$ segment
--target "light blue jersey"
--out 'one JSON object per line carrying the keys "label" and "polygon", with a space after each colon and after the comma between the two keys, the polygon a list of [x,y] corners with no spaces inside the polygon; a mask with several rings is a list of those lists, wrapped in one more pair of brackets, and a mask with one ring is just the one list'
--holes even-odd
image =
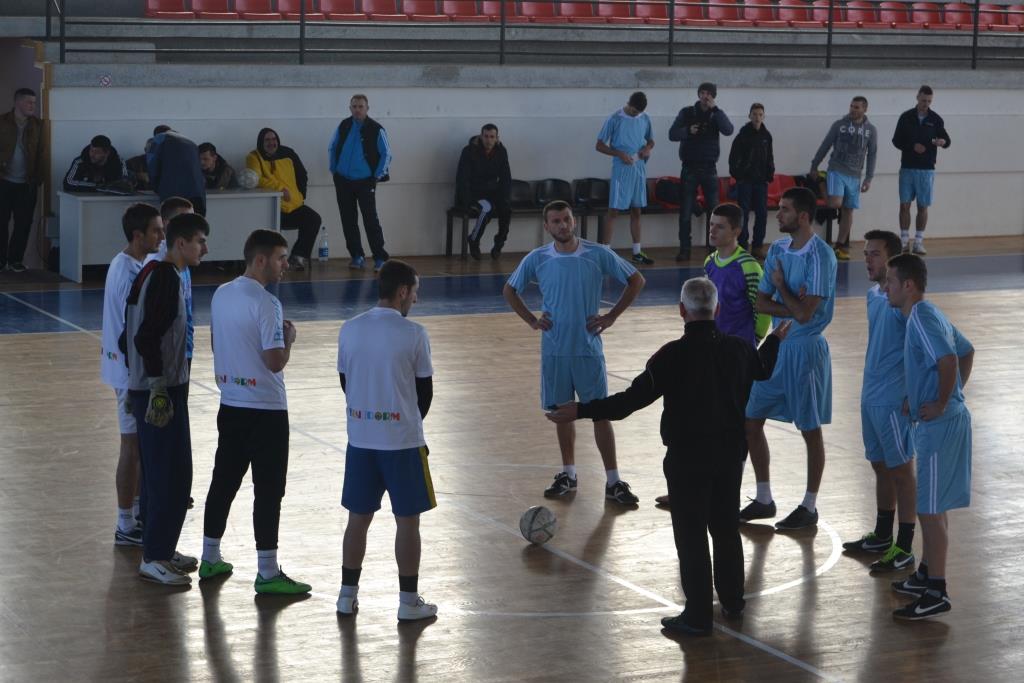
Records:
{"label": "light blue jersey", "polygon": [[904,370],[904,351],[906,327],[906,319],[898,308],[891,307],[884,292],[876,285],[867,292],[868,341],[862,387],[861,406],[901,406],[906,396],[906,386]]}
{"label": "light blue jersey", "polygon": [[[936,401],[938,397],[939,375],[937,369],[937,360],[950,355],[961,357],[974,350],[972,344],[951,324],[937,307],[928,301],[919,301],[912,309],[907,325],[904,359],[910,415],[916,419],[922,404]],[[938,420],[947,419],[965,410],[961,379],[958,371],[955,385],[943,414]]]}
{"label": "light blue jersey", "polygon": [[[771,276],[778,264],[782,264],[787,286],[794,295],[799,295],[802,288],[807,296],[819,296],[822,300],[809,322],[801,324],[794,320],[787,338],[782,344],[820,334],[831,321],[834,314],[837,263],[833,249],[815,234],[800,250],[791,250],[792,237],[784,237],[772,243],[765,261],[764,272],[759,285],[759,291],[772,296],[773,301],[783,303],[782,298],[772,283]],[[780,325],[788,318],[773,318],[773,327]]]}
{"label": "light blue jersey", "polygon": [[618,256],[607,246],[579,239],[579,246],[573,253],[558,253],[553,242],[533,250],[524,258],[508,280],[508,285],[521,294],[532,280],[537,282],[542,296],[542,310],[548,314],[553,327],[542,334],[542,356],[603,356],[602,336],[590,333],[587,329],[587,319],[599,313],[604,276],[610,276],[623,285],[637,269]]}
{"label": "light blue jersey", "polygon": [[[634,117],[627,115],[624,110],[620,109],[609,117],[605,122],[598,136],[598,140],[603,142],[613,149],[626,152],[636,158],[639,151],[653,139],[653,130],[649,116],[642,112]],[[620,166],[626,166],[619,158],[613,157],[613,171]],[[636,160],[642,165],[644,160]]]}

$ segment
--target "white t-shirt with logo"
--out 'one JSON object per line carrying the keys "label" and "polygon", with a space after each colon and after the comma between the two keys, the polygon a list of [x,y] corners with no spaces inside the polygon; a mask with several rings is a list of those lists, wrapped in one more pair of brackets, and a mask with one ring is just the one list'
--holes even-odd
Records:
{"label": "white t-shirt with logo", "polygon": [[213,337],[214,369],[222,404],[235,407],[268,410],[288,410],[283,372],[272,373],[263,362],[262,351],[285,347],[281,302],[257,281],[243,275],[217,288],[211,301],[211,328]]}
{"label": "white t-shirt with logo", "polygon": [[346,405],[348,442],[355,447],[379,450],[400,450],[425,446],[425,441],[414,379],[431,377],[433,373],[428,335],[423,326],[404,317],[394,308],[376,307],[344,323],[339,333],[338,354],[338,371],[346,376]]}
{"label": "white t-shirt with logo", "polygon": [[104,289],[103,317],[101,337],[101,356],[100,373],[102,382],[115,389],[128,389],[129,373],[124,356],[118,347],[118,341],[125,327],[125,308],[127,298],[136,277],[143,267],[143,263],[122,250],[111,261],[106,277]]}

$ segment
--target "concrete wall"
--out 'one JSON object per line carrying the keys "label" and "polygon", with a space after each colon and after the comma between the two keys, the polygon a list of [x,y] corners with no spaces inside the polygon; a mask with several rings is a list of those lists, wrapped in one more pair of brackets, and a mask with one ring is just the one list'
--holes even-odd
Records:
{"label": "concrete wall", "polygon": [[[155,123],[166,122],[198,142],[212,140],[231,163],[240,167],[261,126],[276,128],[284,144],[296,149],[311,175],[308,203],[323,215],[335,255],[342,255],[343,239],[327,163],[327,144],[354,91],[368,94],[372,116],[386,125],[393,149],[392,181],[378,188],[378,205],[391,254],[437,254],[443,251],[444,210],[452,201],[454,171],[461,148],[484,121],[496,123],[509,150],[514,178],[526,179],[607,176],[610,160],[594,151],[595,137],[605,117],[622,105],[632,89],[646,90],[657,142],[648,175],[679,175],[677,145],[668,141],[666,132],[679,108],[695,101],[694,86],[705,77],[719,80],[719,104],[739,127],[752,100],[765,103],[780,173],[806,173],[813,153],[832,121],[845,113],[852,94],[864,94],[870,101],[869,117],[880,133],[876,179],[855,219],[855,236],[872,227],[896,228],[898,152],[889,142],[899,113],[913,105],[917,85],[927,81],[936,88],[935,109],[945,117],[953,146],[941,152],[929,233],[936,236],[1024,234],[1024,159],[1015,152],[1017,133],[1024,123],[1024,90],[992,87],[1007,77],[903,72],[873,79],[886,87],[862,88],[867,73],[813,72],[777,73],[752,69],[694,73],[683,70],[620,70],[605,78],[591,69],[452,70],[414,73],[400,68],[220,69],[220,73],[154,69],[138,72],[84,66],[57,70],[51,97],[54,185],[92,134],[107,133],[123,156],[139,154]],[[645,243],[654,247],[676,245],[676,217],[651,217],[645,220]],[[516,220],[508,248],[525,251],[541,240],[538,220]],[[726,174],[729,139],[724,139],[720,172]],[[627,245],[627,229],[620,225],[614,244]],[[113,86],[99,87],[100,77],[110,74]],[[188,87],[187,79],[204,87]]]}

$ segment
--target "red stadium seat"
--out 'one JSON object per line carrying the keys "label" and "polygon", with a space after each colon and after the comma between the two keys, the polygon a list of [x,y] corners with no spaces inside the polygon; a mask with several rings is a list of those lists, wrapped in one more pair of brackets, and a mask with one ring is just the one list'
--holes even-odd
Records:
{"label": "red stadium seat", "polygon": [[926,28],[932,28],[941,27],[942,21],[940,10],[937,4],[929,2],[916,2],[911,4],[911,21],[922,25]]}
{"label": "red stadium seat", "polygon": [[705,11],[705,5],[699,2],[686,1],[676,1],[675,16],[683,25],[696,27],[705,26],[717,26],[717,20],[706,18]]}
{"label": "red stadium seat", "polygon": [[719,177],[718,200],[720,204],[737,204],[736,200],[729,197],[730,192],[736,183],[735,179],[728,176],[722,176],[724,177]]}
{"label": "red stadium seat", "polygon": [[953,27],[959,30],[966,30],[973,31],[973,7],[964,3],[953,2],[955,3],[948,3],[943,6],[943,22],[946,28]]}
{"label": "red stadium seat", "polygon": [[[299,21],[301,14],[301,6],[302,0],[278,0],[277,7],[284,19]],[[315,11],[313,0],[305,0],[306,4],[306,19],[310,21],[321,21],[325,19],[325,15],[321,12]]]}
{"label": "red stadium seat", "polygon": [[[481,7],[481,12],[490,17],[492,22],[501,22],[501,0],[482,0]],[[512,0],[505,0],[505,23],[529,23],[530,18],[518,15],[516,11],[516,3]]]}
{"label": "red stadium seat", "polygon": [[887,29],[892,27],[889,23],[881,21],[874,3],[863,0],[852,0],[846,4],[846,22],[855,24],[858,28],[873,29]]}
{"label": "red stadium seat", "polygon": [[145,16],[148,18],[171,19],[195,19],[195,15],[192,11],[185,11],[184,0],[146,0]]}
{"label": "red stadium seat", "polygon": [[372,21],[409,21],[409,16],[398,11],[397,4],[397,0],[362,0],[362,9]]}
{"label": "red stadium seat", "polygon": [[784,192],[789,189],[796,186],[796,181],[792,176],[776,173],[771,183],[769,183],[767,194],[768,194],[768,206],[778,206]]}
{"label": "red stadium seat", "polygon": [[740,4],[737,0],[710,0],[708,7],[708,18],[714,20],[721,26],[735,28],[752,27],[754,22],[742,16]]}
{"label": "red stadium seat", "polygon": [[439,13],[436,0],[403,0],[402,5],[402,12],[409,17],[412,21],[423,22],[449,22],[450,18],[443,13]]}
{"label": "red stadium seat", "polygon": [[743,15],[745,19],[753,21],[754,25],[760,28],[788,28],[788,21],[778,19],[775,13],[775,5],[773,0],[745,0],[743,11]]}
{"label": "red stadium seat", "polygon": [[815,28],[819,29],[823,27],[823,22],[820,20],[812,20],[811,9],[806,1],[802,0],[780,0],[778,7],[778,18],[787,22],[790,27],[799,28]]}
{"label": "red stadium seat", "polygon": [[[843,7],[839,1],[835,0],[833,4],[832,21],[833,28],[843,29],[858,28],[857,22],[847,20],[844,15]],[[829,0],[815,0],[812,4],[812,18],[821,22],[822,26],[827,26],[829,17]]]}
{"label": "red stadium seat", "polygon": [[328,20],[337,21],[359,21],[368,19],[366,14],[358,11],[356,5],[356,0],[320,0],[320,9],[325,15]]}
{"label": "red stadium seat", "polygon": [[607,19],[595,15],[593,2],[558,2],[558,12],[559,16],[567,18],[570,23],[591,24],[602,24],[607,23]]}
{"label": "red stadium seat", "polygon": [[1002,11],[1006,8],[1002,5],[988,3],[981,3],[979,6],[979,16],[978,20],[979,26],[979,30],[995,30],[998,26],[1006,27],[1006,14]]}
{"label": "red stadium seat", "polygon": [[442,0],[441,11],[454,22],[464,22],[468,23],[473,22],[486,23],[489,21],[489,17],[478,12],[476,0]]}
{"label": "red stadium seat", "polygon": [[660,0],[637,0],[634,8],[635,12],[635,16],[643,18],[647,24],[668,24],[668,2]]}
{"label": "red stadium seat", "polygon": [[1024,5],[1014,5],[1002,8],[1009,11],[1004,15],[1006,24],[993,24],[989,27],[994,31],[1007,32],[1024,31]]}
{"label": "red stadium seat", "polygon": [[610,24],[641,24],[646,21],[641,17],[631,15],[632,2],[627,0],[614,0],[609,2],[598,2],[597,7],[597,16],[605,18]]}
{"label": "red stadium seat", "polygon": [[243,20],[281,20],[282,17],[280,13],[272,11],[270,0],[235,0],[235,10]]}
{"label": "red stadium seat", "polygon": [[882,1],[879,6],[879,20],[883,22],[887,22],[891,27],[899,30],[914,29],[921,29],[926,28],[923,22],[915,22],[911,20],[911,15],[905,4],[901,2],[889,1]]}
{"label": "red stadium seat", "polygon": [[197,18],[211,20],[235,20],[239,19],[239,15],[235,12],[228,10],[228,0],[192,0],[192,8]]}
{"label": "red stadium seat", "polygon": [[532,1],[523,0],[520,6],[520,12],[522,16],[530,19],[532,23],[556,24],[565,23],[569,21],[567,17],[557,16],[555,10],[555,3],[550,0]]}

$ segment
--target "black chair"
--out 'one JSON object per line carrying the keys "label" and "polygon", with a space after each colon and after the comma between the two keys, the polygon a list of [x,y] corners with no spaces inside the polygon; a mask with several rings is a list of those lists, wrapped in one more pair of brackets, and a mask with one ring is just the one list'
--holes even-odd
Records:
{"label": "black chair", "polygon": [[537,182],[534,191],[535,207],[540,208],[553,201],[559,200],[564,201],[571,206],[574,204],[572,188],[568,182],[560,179],[549,178]]}
{"label": "black chair", "polygon": [[535,209],[534,194],[529,182],[526,181],[513,179],[510,188],[510,205],[513,211]]}
{"label": "black chair", "polygon": [[600,210],[606,210],[608,206],[610,191],[609,181],[602,178],[582,178],[574,181],[574,206],[584,211],[593,212]]}

